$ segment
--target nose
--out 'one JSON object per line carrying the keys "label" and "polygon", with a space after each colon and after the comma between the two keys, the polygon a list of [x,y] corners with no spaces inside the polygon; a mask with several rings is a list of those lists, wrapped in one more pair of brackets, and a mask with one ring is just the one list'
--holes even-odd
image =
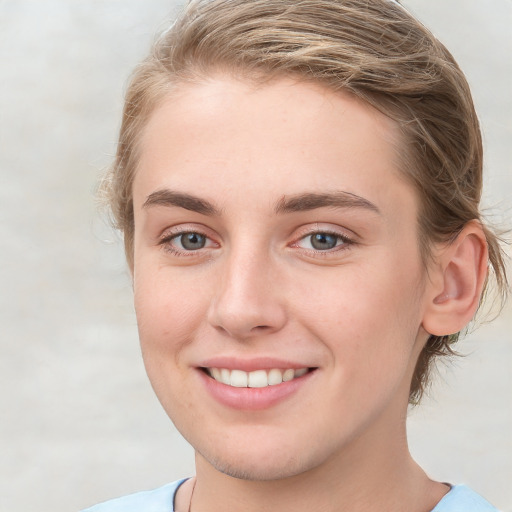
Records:
{"label": "nose", "polygon": [[287,323],[286,310],[282,296],[278,271],[270,262],[270,258],[259,257],[254,253],[250,255],[244,254],[233,255],[226,259],[220,272],[218,278],[219,285],[211,301],[208,317],[209,323],[216,329],[238,340],[243,340],[279,331]]}

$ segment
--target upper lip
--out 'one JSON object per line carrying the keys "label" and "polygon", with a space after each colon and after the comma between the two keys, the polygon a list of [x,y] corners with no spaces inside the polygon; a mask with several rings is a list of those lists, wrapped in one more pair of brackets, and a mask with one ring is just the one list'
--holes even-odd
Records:
{"label": "upper lip", "polygon": [[226,356],[216,356],[202,361],[196,366],[203,368],[219,368],[233,370],[240,370],[248,372],[259,370],[282,369],[294,369],[309,368],[313,367],[312,365],[290,360],[271,357],[243,358],[238,358]]}

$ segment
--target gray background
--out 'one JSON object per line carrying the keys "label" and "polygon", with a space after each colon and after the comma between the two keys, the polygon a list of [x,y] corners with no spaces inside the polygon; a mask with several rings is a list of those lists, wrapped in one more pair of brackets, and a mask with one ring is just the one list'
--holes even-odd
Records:
{"label": "gray background", "polygon": [[[171,1],[99,0],[0,0],[0,287],[0,346],[0,510],[5,512],[72,511],[110,497],[158,485],[193,472],[192,453],[172,427],[153,396],[140,359],[129,281],[119,240],[96,211],[94,189],[99,175],[114,153],[123,93],[129,71],[146,53],[153,35],[176,8]],[[432,397],[410,415],[411,450],[435,479],[468,483],[504,510],[512,511],[512,311],[510,304],[498,321],[482,327],[466,338],[460,349],[469,356],[441,369]],[[512,2],[508,0],[410,0],[405,3],[448,45],[467,73],[482,120],[487,152],[487,206],[498,206],[496,221],[512,223],[512,103]]]}

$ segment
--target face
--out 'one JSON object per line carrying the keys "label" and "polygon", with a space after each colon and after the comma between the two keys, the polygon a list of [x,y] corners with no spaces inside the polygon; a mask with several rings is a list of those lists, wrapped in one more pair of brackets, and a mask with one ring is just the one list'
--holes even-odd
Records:
{"label": "face", "polygon": [[140,165],[133,186],[135,217],[134,262],[133,274],[136,310],[144,360],[150,380],[165,410],[205,464],[232,475],[252,479],[275,479],[298,474],[350,456],[362,457],[365,449],[403,438],[403,425],[411,377],[419,350],[427,336],[421,328],[426,281],[418,247],[417,200],[411,187],[400,178],[396,162],[398,135],[393,122],[347,94],[329,92],[320,86],[281,80],[259,87],[221,75],[199,84],[181,85],[153,114],[142,137]]}

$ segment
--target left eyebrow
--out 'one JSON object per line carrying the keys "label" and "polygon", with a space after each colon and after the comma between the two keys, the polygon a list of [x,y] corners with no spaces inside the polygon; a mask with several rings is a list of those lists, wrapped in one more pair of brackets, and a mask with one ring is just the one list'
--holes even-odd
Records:
{"label": "left eyebrow", "polygon": [[380,215],[381,213],[378,207],[373,203],[362,197],[352,193],[344,191],[339,191],[330,193],[305,193],[281,198],[277,203],[274,211],[278,214],[305,211],[328,207],[335,208],[362,208],[376,213]]}

